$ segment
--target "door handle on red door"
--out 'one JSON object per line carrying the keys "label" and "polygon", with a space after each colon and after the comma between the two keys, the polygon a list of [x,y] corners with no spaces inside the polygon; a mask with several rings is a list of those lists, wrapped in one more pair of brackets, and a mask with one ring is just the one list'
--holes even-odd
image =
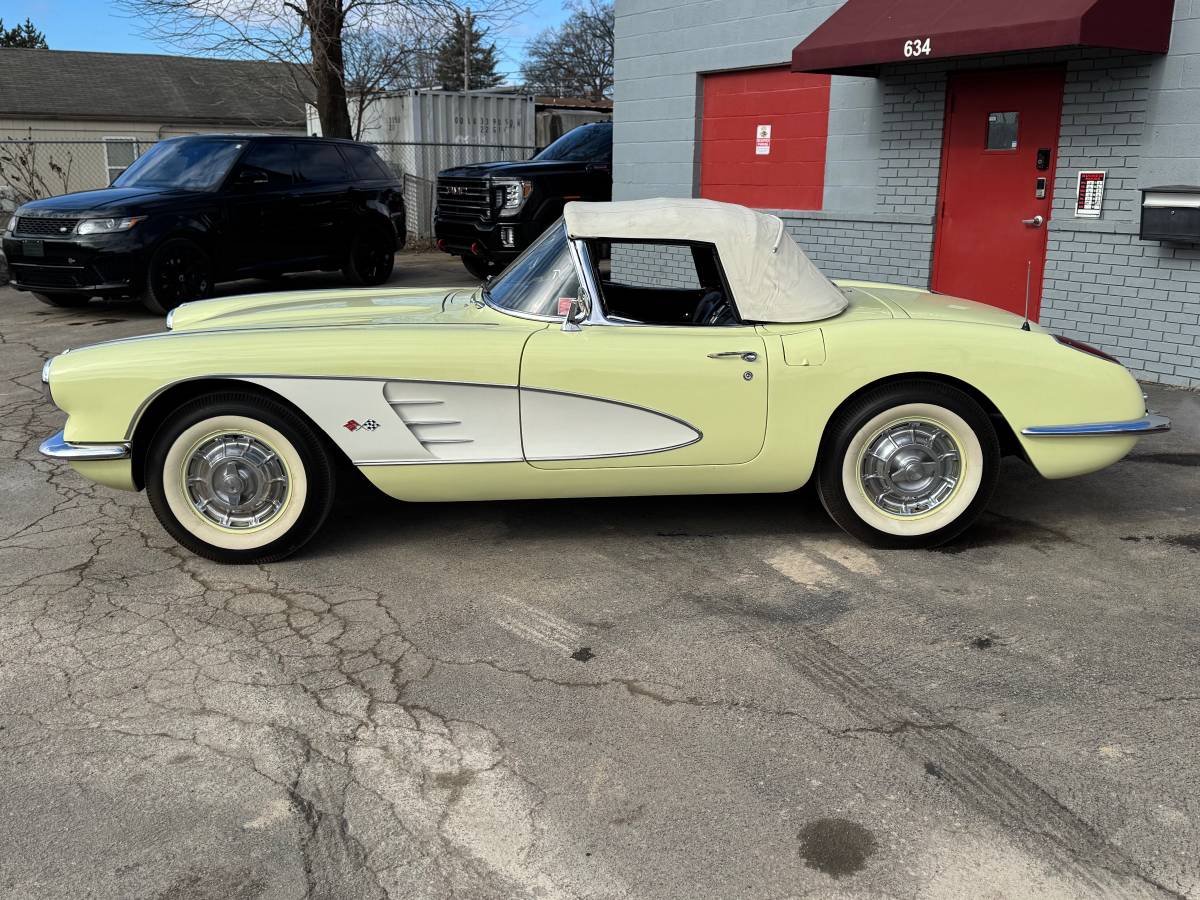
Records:
{"label": "door handle on red door", "polygon": [[1045,220],[1042,215],[1037,215],[1032,218],[1022,220],[1022,224],[1035,228],[1039,228],[1043,225]]}

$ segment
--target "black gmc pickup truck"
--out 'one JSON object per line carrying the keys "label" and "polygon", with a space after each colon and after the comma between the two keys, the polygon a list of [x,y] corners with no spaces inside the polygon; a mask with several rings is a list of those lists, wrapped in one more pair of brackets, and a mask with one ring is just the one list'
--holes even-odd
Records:
{"label": "black gmc pickup truck", "polygon": [[612,123],[596,123],[575,127],[529,160],[480,163],[443,170],[438,176],[434,231],[438,249],[461,257],[469,273],[482,279],[499,271],[531,243],[561,215],[564,204],[571,200],[610,201],[612,186]]}

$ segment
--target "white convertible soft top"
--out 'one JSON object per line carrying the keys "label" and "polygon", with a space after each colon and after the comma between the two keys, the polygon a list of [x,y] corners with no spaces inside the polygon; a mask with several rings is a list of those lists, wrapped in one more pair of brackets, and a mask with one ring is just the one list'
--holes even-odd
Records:
{"label": "white convertible soft top", "polygon": [[661,198],[634,201],[566,203],[564,214],[568,237],[637,241],[688,241],[715,244],[741,318],[752,322],[785,323],[817,321],[839,314],[847,305],[847,299],[794,242],[779,218],[737,205],[702,199],[674,199]]}

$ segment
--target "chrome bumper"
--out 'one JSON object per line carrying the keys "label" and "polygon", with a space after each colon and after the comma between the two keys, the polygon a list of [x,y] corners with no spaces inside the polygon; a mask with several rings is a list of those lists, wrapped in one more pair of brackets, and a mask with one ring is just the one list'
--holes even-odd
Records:
{"label": "chrome bumper", "polygon": [[1129,421],[1050,426],[1033,426],[1023,429],[1022,435],[1039,437],[1050,436],[1085,436],[1142,435],[1166,432],[1171,429],[1171,420],[1163,415],[1147,413],[1143,418]]}
{"label": "chrome bumper", "polygon": [[79,461],[98,460],[114,460],[127,458],[130,454],[130,447],[128,443],[110,444],[71,444],[64,439],[64,432],[61,431],[42,442],[39,448],[41,454],[50,458]]}

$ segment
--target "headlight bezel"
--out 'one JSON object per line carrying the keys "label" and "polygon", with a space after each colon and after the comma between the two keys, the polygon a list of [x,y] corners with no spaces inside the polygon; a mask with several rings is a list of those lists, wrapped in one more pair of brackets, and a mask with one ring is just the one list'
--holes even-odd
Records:
{"label": "headlight bezel", "polygon": [[50,385],[51,369],[55,357],[50,357],[44,361],[41,371],[41,380],[43,393],[47,400],[53,403],[53,398]]}
{"label": "headlight bezel", "polygon": [[[489,194],[492,200],[493,207],[500,216],[510,216],[515,215],[522,209],[532,193],[532,181],[525,179],[506,177],[496,177],[491,179]],[[500,189],[504,190],[502,202],[497,203],[497,198],[501,196]]]}
{"label": "headlight bezel", "polygon": [[79,236],[111,234],[128,231],[146,218],[146,216],[133,216],[123,217],[114,216],[101,218],[86,218],[79,221],[75,230]]}

